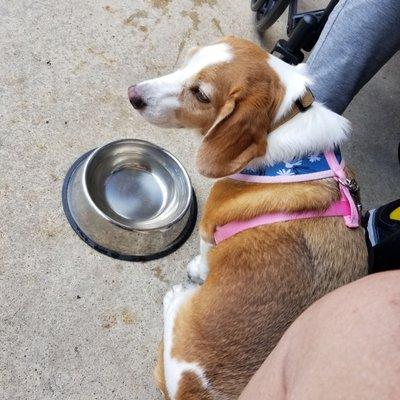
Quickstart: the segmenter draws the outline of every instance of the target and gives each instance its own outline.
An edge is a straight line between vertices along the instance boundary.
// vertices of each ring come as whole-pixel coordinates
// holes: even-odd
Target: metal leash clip
[[[357,182],[354,178],[346,178],[345,182],[344,180],[339,179],[340,184],[347,187],[354,200],[358,210],[359,210],[360,213],[362,210],[361,200],[360,195],[360,190],[359,186]]]

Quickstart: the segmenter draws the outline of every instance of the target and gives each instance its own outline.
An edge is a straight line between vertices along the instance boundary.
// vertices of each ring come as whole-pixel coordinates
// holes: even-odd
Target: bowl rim
[[[131,231],[148,232],[171,228],[170,227],[181,220],[187,212],[193,200],[192,186],[190,178],[186,170],[178,159],[171,153],[167,150],[155,144],[145,140],[125,138],[109,142],[95,149],[88,157],[84,164],[83,168],[82,179],[83,191],[87,200],[94,211],[107,221],[123,229]],[[174,220],[167,223],[156,226],[143,228],[139,227],[129,226],[114,219],[108,215],[98,207],[89,192],[87,185],[88,170],[91,164],[98,153],[106,148],[124,143],[135,144],[139,144],[151,147],[164,153],[176,163],[184,176],[188,190],[188,194],[185,206]]]

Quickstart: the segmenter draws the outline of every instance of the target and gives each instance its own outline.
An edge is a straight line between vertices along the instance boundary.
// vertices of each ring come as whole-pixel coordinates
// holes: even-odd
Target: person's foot
[[[375,209],[371,210],[366,213],[365,218],[366,237],[370,255],[370,273],[387,270],[400,269],[400,199]]]

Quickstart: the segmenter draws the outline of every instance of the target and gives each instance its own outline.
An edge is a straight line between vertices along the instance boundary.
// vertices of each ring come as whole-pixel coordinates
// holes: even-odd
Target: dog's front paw
[[[193,283],[202,284],[206,278],[208,273],[208,266],[203,263],[201,255],[197,255],[199,256],[194,257],[192,261],[188,264],[187,269],[187,273],[189,278]]]
[[[164,319],[173,321],[174,317],[176,313],[183,301],[189,297],[198,287],[197,285],[188,285],[184,287],[184,286],[180,284],[175,286],[169,291],[168,291],[164,297],[163,303],[164,309]]]
[[[168,291],[164,297],[163,304],[165,309],[168,309],[175,298],[184,290],[183,285],[179,284],[180,285],[174,285],[172,289]]]

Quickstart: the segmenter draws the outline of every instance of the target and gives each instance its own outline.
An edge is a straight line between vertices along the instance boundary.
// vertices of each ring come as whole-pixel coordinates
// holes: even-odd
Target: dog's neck
[[[278,127],[271,132],[267,133],[267,147],[265,156],[253,160],[248,167],[255,168],[265,165],[273,165],[279,162],[286,162],[312,154],[316,154],[333,149],[345,141],[351,129],[349,121],[343,117],[333,112],[316,100],[306,112],[300,112],[280,126],[279,121],[284,119],[291,109],[296,100],[300,99],[306,91],[307,86],[311,84],[311,80],[308,75],[304,64],[294,67],[271,55],[267,63],[276,71],[285,87],[285,95],[277,112],[274,122]]]

